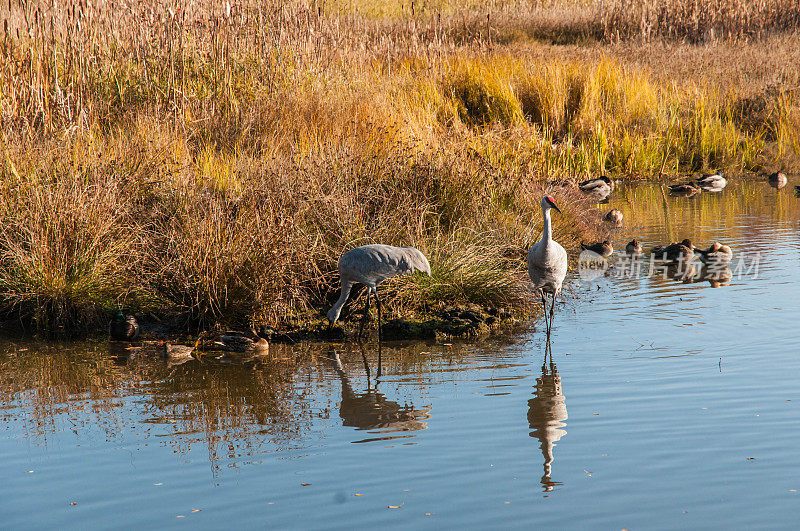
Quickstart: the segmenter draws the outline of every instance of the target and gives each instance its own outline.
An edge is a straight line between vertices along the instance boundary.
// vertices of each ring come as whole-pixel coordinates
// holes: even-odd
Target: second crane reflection
[[[528,420],[531,431],[530,436],[539,439],[544,461],[544,474],[540,480],[546,492],[552,491],[555,486],[563,484],[552,480],[551,475],[554,458],[553,451],[555,445],[566,433],[564,421],[568,419],[565,398],[562,392],[561,378],[551,357],[550,365],[543,364],[541,377],[537,379],[533,398],[528,401]]]
[[[378,434],[415,431],[427,429],[427,424],[423,421],[430,418],[430,407],[415,410],[413,405],[401,405],[396,402],[388,400],[384,395],[378,392],[376,379],[375,387],[371,387],[371,377],[366,355],[362,349],[362,356],[366,369],[368,382],[366,391],[359,393],[355,392],[345,371],[338,353],[334,350],[331,356],[336,371],[341,381],[342,389],[342,396],[340,408],[340,415],[344,426],[354,427],[360,430],[372,430]],[[410,435],[394,435],[382,436],[364,439],[352,442],[358,443],[388,440],[414,436]]]

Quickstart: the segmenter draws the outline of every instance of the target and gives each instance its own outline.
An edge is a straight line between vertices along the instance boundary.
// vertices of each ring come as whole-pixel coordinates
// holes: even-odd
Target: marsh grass
[[[554,48],[518,48],[543,32],[562,32],[558,40],[602,38],[602,11],[591,1],[569,4],[535,3],[530,9],[499,2],[487,18],[483,3],[428,3],[412,8],[399,4],[224,3],[202,2],[188,11],[157,2],[129,4],[72,2],[59,9],[42,1],[3,3],[4,32],[0,46],[0,122],[3,138],[0,196],[0,312],[45,329],[92,327],[117,307],[146,310],[192,327],[281,322],[291,317],[318,318],[337,296],[336,261],[344,250],[370,242],[418,246],[430,255],[434,276],[399,280],[386,286],[393,311],[401,313],[448,302],[469,301],[527,308],[523,251],[539,237],[539,199],[545,190],[556,194],[566,212],[557,236],[569,249],[596,229],[597,212],[577,194],[547,186],[548,180],[606,172],[632,179],[705,169],[748,170],[796,164],[800,146],[800,110],[791,83],[759,88],[721,87],[699,77],[676,80],[631,61],[595,53],[551,52]],[[578,9],[583,13],[566,30],[558,26]],[[784,79],[799,78],[790,68]]]

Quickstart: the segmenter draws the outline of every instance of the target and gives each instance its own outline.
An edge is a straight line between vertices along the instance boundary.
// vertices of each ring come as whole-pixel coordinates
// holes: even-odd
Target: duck
[[[732,251],[730,247],[726,245],[723,245],[716,241],[714,241],[706,250],[696,249],[694,251],[698,256],[701,261],[705,264],[718,265],[727,264],[731,261],[732,255]]]
[[[132,315],[125,315],[122,311],[118,311],[116,315],[111,320],[109,324],[109,332],[111,339],[119,341],[133,341],[139,336],[140,328],[136,318]]]
[[[768,183],[773,187],[777,189],[783,188],[787,183],[787,178],[785,174],[781,172],[777,172],[770,174],[767,178]]]
[[[194,352],[201,339],[198,339],[194,346],[190,346],[179,344],[171,344],[165,341],[159,341],[158,343],[160,350],[161,357],[169,360],[170,361],[187,361],[194,358]]]
[[[253,352],[265,352],[269,350],[269,344],[267,340],[254,334],[252,338],[240,332],[225,332],[215,344],[224,350],[232,352],[244,353]]]
[[[602,242],[598,242],[594,244],[588,245],[582,242],[581,243],[581,249],[591,251],[605,258],[609,257],[613,252],[613,247],[607,239]]]
[[[690,197],[697,194],[701,192],[701,188],[697,187],[692,184],[676,184],[670,185],[668,187],[672,195]]]
[[[727,180],[718,172],[714,174],[705,174],[695,181],[700,187],[707,191],[721,191],[727,184]]]
[[[613,224],[621,224],[623,219],[623,215],[621,211],[617,209],[612,209],[604,216],[604,220]]]
[[[626,250],[627,254],[634,256],[642,255],[642,246],[638,239],[634,238],[633,240],[626,245]]]
[[[657,258],[673,262],[680,261],[688,261],[692,259],[693,255],[694,247],[690,239],[686,238],[680,242],[671,244],[666,246],[661,245],[653,247],[650,253]]]
[[[601,177],[581,182],[578,186],[580,190],[592,196],[600,201],[606,200],[613,190],[614,188],[614,184],[612,180],[606,176],[601,176]]]

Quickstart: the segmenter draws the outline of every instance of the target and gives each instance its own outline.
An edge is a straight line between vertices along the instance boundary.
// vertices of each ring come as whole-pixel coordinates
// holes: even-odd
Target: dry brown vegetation
[[[95,325],[108,310],[122,305],[194,324],[264,322],[276,324],[294,315],[315,316],[336,296],[335,259],[348,247],[371,242],[416,245],[432,258],[433,278],[402,279],[390,287],[398,313],[458,300],[525,308],[529,302],[520,250],[538,238],[538,201],[550,178],[607,173],[636,178],[703,169],[754,170],[770,167],[796,168],[800,149],[798,97],[797,9],[781,1],[757,3],[727,2],[709,20],[682,3],[636,2],[513,3],[441,2],[402,3],[202,2],[188,10],[165,3],[74,2],[64,5],[14,0],[0,8],[4,26],[0,72],[0,123],[4,140],[0,193],[0,307],[5,314],[47,329]],[[596,212],[572,190],[552,189],[568,210],[556,234],[568,246],[595,226]],[[629,16],[641,10],[639,33]],[[712,41],[700,47],[670,41]],[[700,1],[708,10],[720,3]]]

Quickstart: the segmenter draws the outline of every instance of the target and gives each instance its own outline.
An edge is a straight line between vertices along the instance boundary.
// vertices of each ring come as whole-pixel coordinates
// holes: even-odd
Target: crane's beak
[[[560,213],[558,214],[562,214],[562,212],[553,202],[549,202],[550,206],[558,212]]]

